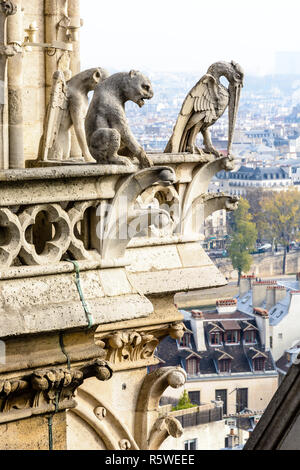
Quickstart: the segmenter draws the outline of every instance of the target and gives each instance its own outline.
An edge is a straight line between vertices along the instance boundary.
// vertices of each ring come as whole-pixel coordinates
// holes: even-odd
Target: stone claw
[[[147,155],[143,149],[137,156],[138,159],[140,163],[141,168],[149,168],[153,166],[153,161]]]

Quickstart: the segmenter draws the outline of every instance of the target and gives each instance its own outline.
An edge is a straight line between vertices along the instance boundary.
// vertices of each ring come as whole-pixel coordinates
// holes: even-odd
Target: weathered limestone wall
[[[69,451],[74,450],[106,450],[105,444],[94,428],[86,421],[81,417],[71,412],[67,412],[67,427],[68,431],[67,436],[67,448]]]
[[[43,415],[3,424],[0,425],[0,436],[1,450],[49,450],[49,431],[48,418],[44,415]],[[66,416],[65,412],[60,412],[52,415],[52,450],[66,450]]]
[[[113,375],[112,379],[105,384],[100,384],[98,380],[89,379],[82,385],[75,399],[79,405],[76,408],[67,412],[67,446],[68,450],[101,450],[110,448],[110,443],[105,441],[106,431],[109,436],[110,442],[115,439],[117,446],[123,431],[127,430],[134,436],[135,409],[138,397],[138,393],[141,385],[146,374],[146,368],[141,368],[132,370],[120,371]],[[107,411],[104,420],[97,411],[103,408]],[[126,438],[125,432],[123,437]]]

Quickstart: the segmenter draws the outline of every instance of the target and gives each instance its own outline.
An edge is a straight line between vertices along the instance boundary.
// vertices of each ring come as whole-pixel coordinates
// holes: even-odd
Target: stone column
[[[79,39],[81,23],[80,14],[80,0],[69,0],[68,5],[68,15],[70,19],[70,29],[73,33],[72,42],[73,50],[70,55],[71,60],[70,63],[70,68],[73,76],[80,72],[80,39]],[[73,158],[82,158],[82,152],[80,148],[73,128],[72,127],[71,134],[71,152],[70,156]]]
[[[6,36],[6,25],[7,17],[3,9],[0,4],[0,41],[1,45],[0,58],[0,121],[0,169],[8,169],[8,126],[7,103],[7,55],[5,54]]]
[[[50,44],[57,40],[62,40],[65,38],[61,38],[59,32],[62,30],[58,26],[59,22],[65,17],[66,19],[68,15],[67,10],[68,4],[68,0],[45,0],[44,6],[45,14],[45,42]],[[45,60],[45,71],[46,93],[45,92],[46,100],[46,107],[48,104],[52,86],[52,80],[54,72],[58,69],[58,62],[62,55],[62,53],[60,50],[55,50],[55,52],[46,51]]]
[[[8,82],[8,112],[9,134],[9,168],[25,168],[24,154],[23,133],[23,101],[22,97],[23,91],[23,58],[21,50],[8,60],[7,74]],[[7,24],[7,43],[12,46],[21,47],[24,37],[24,33],[22,7],[22,0],[13,0],[17,9],[16,14],[8,17]]]
[[[72,40],[73,50],[71,54],[70,68],[72,72],[72,76],[80,72],[80,37],[79,39],[81,23],[80,14],[80,0],[69,0],[68,7],[68,15],[70,19],[70,26],[71,26],[70,30],[74,32]]]

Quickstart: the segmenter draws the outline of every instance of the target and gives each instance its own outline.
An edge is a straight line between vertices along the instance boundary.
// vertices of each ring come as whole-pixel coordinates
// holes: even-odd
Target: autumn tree
[[[296,189],[290,189],[286,191],[274,192],[269,192],[263,193],[262,199],[260,204],[261,209],[257,224],[260,232],[264,234],[264,238],[273,244],[278,243],[282,244],[284,248],[283,261],[283,274],[286,274],[286,257],[290,243],[293,241],[298,239],[300,235],[300,192]]]
[[[263,241],[265,237],[265,227],[261,224],[262,218],[261,219],[262,209],[262,205],[263,195],[265,194],[264,191],[258,190],[254,190],[252,191],[248,191],[245,197],[245,198],[248,202],[250,206],[249,211],[252,216],[252,220],[256,225],[256,226],[258,233],[258,240]]]
[[[238,209],[235,211],[232,222],[232,232],[231,236],[232,240],[229,249],[229,254],[234,269],[238,270],[238,285],[239,285],[242,272],[248,272],[252,263],[252,257],[250,253],[255,249],[257,234],[256,224],[252,222],[252,216],[249,211],[250,206],[247,200],[241,198],[240,200]]]

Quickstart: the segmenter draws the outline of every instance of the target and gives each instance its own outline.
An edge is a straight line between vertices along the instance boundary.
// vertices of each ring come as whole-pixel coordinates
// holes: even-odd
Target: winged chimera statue
[[[239,102],[241,89],[243,86],[244,73],[240,65],[232,61],[231,63],[225,62],[216,62],[209,67],[207,72],[190,91],[184,101],[171,137],[165,149],[165,153],[176,153],[185,152],[202,154],[203,153],[211,153],[218,157],[221,154],[213,147],[210,136],[209,127],[217,121],[223,114],[229,104],[228,156],[230,155]],[[195,146],[196,137],[200,131],[203,136],[204,149],[201,150]],[[225,76],[229,82],[228,89],[220,83],[220,76]]]

